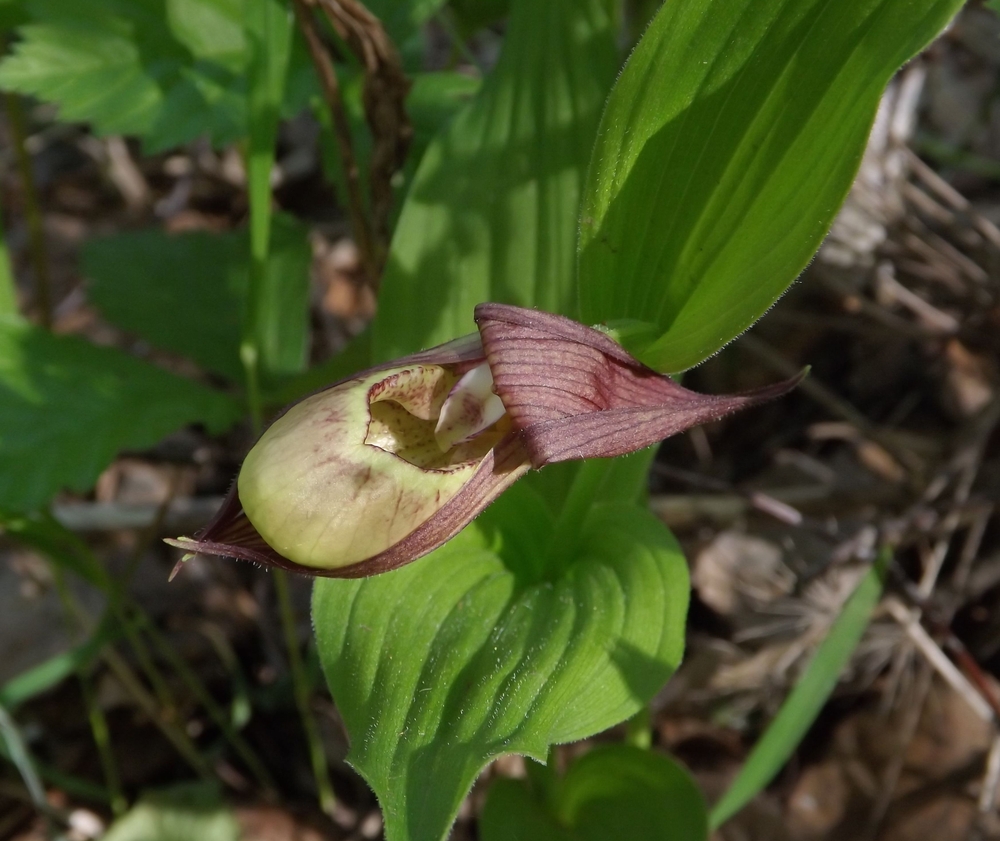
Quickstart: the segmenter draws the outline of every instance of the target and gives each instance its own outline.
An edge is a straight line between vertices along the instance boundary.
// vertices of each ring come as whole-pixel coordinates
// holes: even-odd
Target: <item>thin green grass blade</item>
[[[835,688],[840,674],[848,663],[869,622],[871,614],[881,595],[885,573],[892,553],[885,549],[852,594],[801,678],[748,758],[736,779],[710,813],[710,825],[713,830],[722,825],[770,783],[797,747]]]
[[[0,706],[12,710],[51,689],[86,666],[98,653],[102,647],[118,636],[118,631],[113,622],[104,622],[89,639],[78,645],[18,674],[0,686]]]
[[[0,737],[6,748],[6,754],[17,769],[36,807],[43,812],[47,809],[47,802],[45,796],[45,792],[25,742],[18,727],[6,708],[0,705]]]

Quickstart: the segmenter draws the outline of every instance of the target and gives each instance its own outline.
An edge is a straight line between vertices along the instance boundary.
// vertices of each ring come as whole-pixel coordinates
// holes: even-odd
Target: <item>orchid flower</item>
[[[687,429],[784,394],[797,384],[801,376],[745,394],[714,396],[695,393],[641,364],[605,333],[557,315],[489,302],[474,310],[479,333],[364,371],[307,397],[286,409],[266,430],[245,459],[236,482],[215,517],[196,537],[166,541],[187,551],[182,561],[196,554],[229,556],[318,576],[357,577],[382,573],[417,559],[451,539],[526,471],[564,460],[616,456],[636,451]]]

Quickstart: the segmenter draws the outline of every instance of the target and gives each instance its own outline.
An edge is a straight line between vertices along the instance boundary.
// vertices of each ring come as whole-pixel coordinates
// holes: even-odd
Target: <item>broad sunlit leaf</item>
[[[651,698],[677,666],[681,655],[688,591],[687,568],[676,542],[652,515],[632,506],[610,505],[597,508],[585,526],[584,551],[562,576],[550,581],[525,569],[530,542],[517,543],[518,524],[507,521],[490,530],[489,541],[476,525],[427,558],[389,574],[358,580],[321,580],[314,590],[313,618],[321,661],[352,743],[348,758],[379,795],[389,841],[434,841],[443,838],[474,778],[492,758],[515,751],[543,760],[550,744],[582,739],[627,718]],[[552,533],[538,506],[539,528]]]
[[[489,300],[575,315],[573,284],[577,219],[584,169],[590,155],[600,111],[618,66],[612,25],[605,0],[554,0],[544,3],[523,0],[514,3],[500,60],[475,99],[429,147],[422,160],[398,221],[383,282],[373,336],[376,362],[470,333],[474,305]]]
[[[672,0],[664,4],[623,70],[604,113],[586,187],[581,218],[579,281],[582,320],[589,323],[626,318],[654,324],[660,337],[642,353],[643,361],[662,371],[680,371],[698,363],[750,326],[790,285],[814,254],[851,186],[883,88],[896,69],[931,40],[963,3],[959,0]]]

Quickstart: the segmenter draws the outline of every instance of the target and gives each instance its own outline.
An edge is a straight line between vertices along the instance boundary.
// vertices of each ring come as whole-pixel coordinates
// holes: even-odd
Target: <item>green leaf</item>
[[[249,269],[249,248],[247,231],[220,234],[193,232],[171,235],[159,230],[120,233],[85,243],[82,255],[83,274],[89,279],[88,296],[112,323],[143,338],[156,347],[190,357],[201,366],[237,382],[244,376],[239,354]],[[307,352],[309,274],[311,258],[307,227],[282,213],[274,217],[273,241],[266,275],[280,285],[281,292],[266,302],[273,316],[265,337],[267,356],[278,370],[297,371],[305,361]]]
[[[121,233],[87,242],[82,249],[81,268],[88,281],[88,296],[110,322],[145,339],[158,348],[186,355],[207,369],[237,381],[242,377],[238,349],[247,278],[246,237],[197,231],[173,235],[154,229]]]
[[[28,21],[29,17],[25,8],[25,4],[24,0],[0,0],[0,33],[6,33]]]
[[[434,841],[443,838],[474,778],[491,759],[510,752],[543,759],[550,745],[585,738],[631,716],[656,693],[677,666],[682,652],[688,592],[687,568],[676,542],[649,511],[619,504],[597,508],[585,526],[585,552],[556,580],[538,582],[504,561],[522,552],[507,553],[501,543],[518,532],[516,523],[494,532],[490,540],[474,525],[428,557],[392,573],[361,580],[320,580],[314,590],[313,618],[320,658],[352,744],[348,759],[370,783],[381,801],[389,841]]]
[[[498,779],[491,785],[479,824],[482,841],[603,841],[613,838],[666,841],[702,841],[708,836],[708,816],[701,792],[689,774],[673,760],[663,755],[625,745],[608,745],[594,748],[572,764],[563,778],[556,780],[550,792],[533,789],[526,780]]]
[[[365,5],[382,23],[388,34],[397,45],[402,45],[409,41],[430,18],[444,5],[445,0],[366,0]]]
[[[103,841],[203,841],[238,841],[240,834],[236,818],[224,803],[215,786],[201,783],[191,783],[145,794],[129,812],[115,822],[103,837]]]
[[[247,44],[243,26],[243,0],[166,0],[166,12],[168,25],[175,38],[188,49],[193,56],[204,59],[210,59],[233,71],[241,71],[245,66]]]
[[[366,328],[363,332],[352,338],[344,348],[335,356],[282,383],[279,387],[265,394],[265,402],[277,408],[296,401],[313,392],[347,378],[359,371],[370,367],[371,349],[371,331]]]
[[[66,652],[54,656],[6,681],[0,688],[0,705],[14,711],[19,706],[48,691],[87,666],[106,644],[114,640],[119,633],[113,622],[103,622],[93,634],[84,642]]]
[[[187,423],[201,422],[214,432],[222,432],[240,416],[239,405],[228,396],[172,374],[113,349],[97,347],[78,338],[54,336],[23,323],[0,320],[0,510],[23,511],[44,506],[61,487],[86,492],[119,450],[145,448]]]
[[[589,172],[581,216],[579,288],[583,320],[592,323],[625,318],[654,323],[662,335],[642,354],[645,361],[660,370],[679,371],[697,364],[751,325],[786,290],[814,254],[846,195],[859,164],[882,91],[894,71],[930,41],[961,6],[961,0],[671,0],[665,3],[628,61],[608,101]]]
[[[413,135],[403,168],[393,183],[396,194],[402,197],[406,195],[420,161],[435,136],[472,98],[482,85],[479,78],[456,72],[441,71],[437,72],[415,72],[410,75],[412,85],[406,101],[406,109],[412,125]],[[354,68],[339,65],[338,70],[345,109],[348,118],[362,192],[367,196],[372,148],[372,137],[365,120],[361,96],[363,77]],[[342,205],[347,203],[338,143],[333,131],[330,111],[324,102],[317,98],[314,102],[316,117],[324,129],[319,137],[325,175],[336,185]]]
[[[751,753],[737,777],[723,796],[711,810],[710,823],[713,829],[722,825],[771,782],[798,746],[835,688],[840,675],[848,663],[869,623],[871,615],[881,596],[884,580],[891,558],[891,551],[885,549],[855,589],[800,679]]]
[[[0,510],[0,531],[48,556],[53,563],[80,577],[104,593],[110,592],[113,584],[108,572],[79,536],[63,526],[46,510],[20,515]]]
[[[618,66],[613,29],[604,0],[515,1],[503,50],[496,68],[475,99],[429,147],[420,164],[397,225],[382,286],[381,306],[373,328],[375,360],[383,360],[471,332],[474,305],[491,300],[574,314],[574,249],[579,198],[601,106]]]
[[[261,303],[266,315],[258,326],[257,338],[264,374],[271,379],[300,373],[307,365],[310,336],[309,300],[312,253],[308,237],[309,229],[286,214],[272,214],[269,246],[264,265],[261,291]]]
[[[510,0],[450,0],[449,6],[456,19],[459,31],[467,36],[471,35],[480,29],[496,22],[508,13],[510,5]]]
[[[215,0],[168,0],[103,0],[99,4],[72,0],[29,0],[27,5],[33,21],[21,27],[11,55],[0,64],[0,86],[60,105],[61,120],[89,122],[98,134],[133,134],[144,138],[148,151],[159,151],[206,133],[218,146],[241,137],[245,127],[244,79],[235,30],[240,20],[229,17],[231,3]],[[193,55],[190,48],[207,49],[203,56]]]

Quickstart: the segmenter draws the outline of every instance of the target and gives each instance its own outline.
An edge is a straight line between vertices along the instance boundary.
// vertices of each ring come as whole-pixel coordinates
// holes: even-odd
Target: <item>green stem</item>
[[[275,570],[274,581],[281,619],[286,642],[295,697],[308,745],[311,764],[317,787],[320,805],[323,811],[332,817],[336,806],[336,802],[325,753],[319,731],[311,709],[311,691],[300,653],[298,637],[286,574],[281,570]]]
[[[224,709],[217,703],[194,671],[186,664],[163,634],[153,625],[148,616],[134,603],[131,608],[137,613],[136,619],[140,626],[152,640],[158,651],[167,661],[199,702],[256,779],[258,785],[268,793],[274,793],[275,783],[263,763],[240,733],[234,728]]]
[[[627,720],[626,724],[625,743],[645,750],[651,749],[652,744],[652,717],[650,708],[648,704],[642,707],[637,713]]]
[[[2,225],[0,225],[0,316],[14,316],[18,314],[18,303],[15,282],[10,262],[9,253],[3,234]]]
[[[4,97],[24,198],[24,208],[28,231],[30,256],[34,273],[41,325],[49,329],[52,325],[52,301],[51,280],[44,231],[44,225],[32,163],[26,147],[27,129],[21,99],[15,94],[5,93]]]
[[[110,735],[106,717],[98,702],[89,676],[81,666],[77,674],[87,711],[89,722],[101,765],[104,779],[110,793],[112,813],[117,817],[125,813],[128,804],[121,787],[121,780],[117,764],[110,743]]]
[[[146,689],[125,660],[112,645],[107,645],[101,652],[101,657],[121,684],[151,721],[197,773],[206,780],[214,778],[211,769],[191,739],[177,724],[173,715],[167,715],[158,707],[156,698]],[[61,565],[54,561],[50,566],[59,595],[68,614],[86,634],[91,634],[93,623],[67,586]],[[109,609],[117,618],[120,607],[116,611],[114,588],[107,592],[109,599]]]
[[[578,548],[583,526],[598,493],[613,462],[609,459],[592,459],[582,462],[574,479],[555,525],[550,540],[547,567],[552,575],[558,575],[565,570],[575,555]]]

